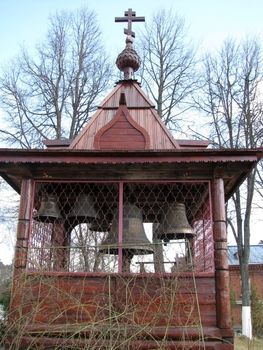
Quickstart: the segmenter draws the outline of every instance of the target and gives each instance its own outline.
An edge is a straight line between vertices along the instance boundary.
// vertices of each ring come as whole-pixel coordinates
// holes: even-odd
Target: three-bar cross
[[[125,28],[124,31],[125,34],[130,36],[135,37],[135,34],[132,30],[132,22],[143,22],[145,21],[145,17],[136,17],[136,12],[131,9],[128,9],[128,11],[125,11],[125,17],[115,17],[115,22],[128,22],[128,29]]]

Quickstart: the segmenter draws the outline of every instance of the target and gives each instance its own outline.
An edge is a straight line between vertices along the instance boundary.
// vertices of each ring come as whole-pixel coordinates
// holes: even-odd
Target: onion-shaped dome
[[[132,39],[131,37],[127,37],[126,42],[126,47],[118,56],[116,60],[116,64],[119,69],[119,70],[124,72],[124,79],[132,79],[133,73],[139,69],[141,61],[138,55],[132,46]]]

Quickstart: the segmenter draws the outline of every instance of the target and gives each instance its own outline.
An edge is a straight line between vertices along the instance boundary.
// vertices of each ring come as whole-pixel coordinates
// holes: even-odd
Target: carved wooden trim
[[[127,107],[124,105],[120,105],[116,113],[116,114],[111,121],[98,131],[94,138],[94,145],[95,149],[101,149],[101,145],[100,143],[104,133],[112,128],[117,122],[123,120],[123,116],[134,129],[135,129],[143,136],[144,140],[144,149],[149,149],[150,145],[150,139],[149,135],[146,130],[137,123],[135,121],[131,116],[129,112]],[[118,145],[118,136],[116,136],[116,141],[112,144]],[[121,147],[114,147],[114,149],[121,149]],[[136,147],[133,149],[136,150]]]

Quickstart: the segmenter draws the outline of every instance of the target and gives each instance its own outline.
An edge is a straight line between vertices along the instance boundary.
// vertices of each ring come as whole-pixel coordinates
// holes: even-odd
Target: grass
[[[248,338],[240,336],[237,336],[235,339],[234,346],[234,350],[263,350],[263,339],[253,338],[255,339],[249,340]]]

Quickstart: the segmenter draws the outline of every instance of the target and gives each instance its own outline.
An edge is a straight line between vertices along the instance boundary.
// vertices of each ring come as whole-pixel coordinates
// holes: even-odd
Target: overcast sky
[[[238,38],[257,35],[263,37],[263,0],[135,0],[131,1],[113,0],[0,0],[0,65],[9,61],[11,57],[18,53],[20,45],[24,45],[28,47],[34,47],[35,43],[42,40],[47,30],[49,15],[57,10],[68,9],[75,9],[85,5],[96,11],[107,48],[111,53],[116,54],[123,48],[124,43],[123,28],[125,23],[114,23],[114,16],[123,16],[125,10],[131,8],[136,11],[137,16],[145,16],[149,20],[153,12],[161,8],[173,9],[177,13],[184,17],[186,24],[189,28],[189,36],[193,39],[194,43],[203,49],[214,48],[221,44],[223,39],[229,36]],[[137,22],[134,26],[135,32],[142,24]]]

